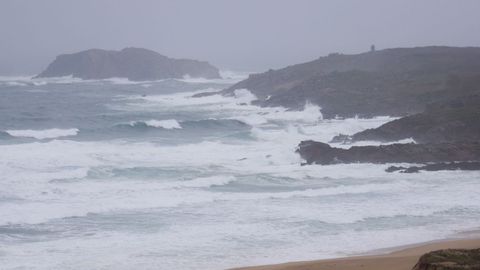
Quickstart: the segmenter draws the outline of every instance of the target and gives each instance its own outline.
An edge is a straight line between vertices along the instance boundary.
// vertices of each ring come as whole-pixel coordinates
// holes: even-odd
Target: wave
[[[230,96],[223,96],[219,89],[208,88],[198,91],[162,95],[140,96],[132,96],[120,97],[120,99],[136,101],[133,103],[128,103],[123,107],[118,107],[117,109],[135,110],[140,108],[154,111],[169,110],[177,110],[198,111],[202,113],[214,112],[216,116],[221,115],[221,118],[228,119],[236,119],[251,125],[260,125],[275,121],[280,122],[297,121],[301,123],[310,123],[315,124],[322,120],[323,116],[321,112],[321,107],[311,103],[306,103],[304,109],[300,111],[295,111],[282,107],[261,107],[252,105],[253,101],[257,100],[257,97],[247,89],[238,89]],[[200,96],[196,95],[209,91],[210,95]]]
[[[182,127],[178,121],[174,119],[162,120],[157,120],[151,119],[153,120],[141,121],[136,121],[130,122],[131,127],[140,126],[145,126],[157,128],[170,129],[182,129]]]
[[[185,75],[182,79],[176,79],[176,80],[189,83],[206,83],[227,84],[233,84],[238,82],[247,78],[250,73],[251,72],[241,72],[226,70],[224,71],[220,71],[220,74],[221,78],[215,79],[209,79],[198,77],[190,77],[189,75]]]
[[[282,107],[260,107],[251,104],[258,98],[247,89],[238,89],[230,96],[224,96],[221,92],[215,93],[213,88],[198,91],[159,95],[142,96],[126,96],[121,99],[132,101],[116,108],[120,110],[137,110],[157,112],[181,111],[209,116],[218,121],[222,120],[235,120],[252,128],[249,137],[266,142],[276,142],[295,147],[302,140],[314,139],[326,143],[339,134],[352,134],[367,129],[377,127],[396,118],[389,117],[378,117],[367,119],[359,118],[337,119],[324,119],[321,110],[321,106],[307,102],[302,110],[292,110]],[[213,93],[209,95],[192,97],[196,94],[206,92]],[[186,128],[185,122],[181,127]]]
[[[412,192],[412,196],[416,197],[428,189],[429,195],[421,198],[427,201],[455,189],[455,194],[462,194],[470,184],[479,185],[474,180],[477,173],[459,175],[454,172],[442,172],[443,179],[432,180],[424,175],[407,175],[389,174],[384,171],[386,165],[358,164],[345,164],[325,166],[300,166],[299,157],[293,151],[289,142],[280,136],[272,141],[255,141],[239,144],[206,141],[194,144],[162,145],[151,143],[127,143],[120,141],[96,142],[81,142],[66,140],[55,140],[45,143],[32,143],[0,146],[0,157],[9,162],[0,164],[5,190],[16,190],[13,194],[19,197],[32,199],[30,206],[13,207],[7,222],[38,222],[31,212],[44,213],[40,220],[76,215],[84,215],[89,212],[96,213],[118,209],[143,209],[209,202],[217,200],[227,201],[238,200],[255,201],[306,200],[317,197],[325,202],[339,203],[348,195],[362,200],[367,196],[380,200],[395,194],[405,197]],[[283,192],[254,192],[243,188],[245,184],[264,185],[280,185],[287,189]],[[72,181],[51,183],[52,192],[41,194],[35,191],[45,188],[45,183],[54,179],[71,179]],[[34,189],[16,189],[20,183],[14,179],[25,179],[29,185],[35,185]],[[258,181],[258,175],[272,175],[271,181],[264,183]],[[72,211],[71,204],[56,203],[59,199],[79,204],[72,210],[83,210],[78,212]],[[297,180],[293,183],[278,182],[278,176]],[[456,204],[464,204],[462,196],[453,196]],[[463,179],[452,186],[450,181],[459,177]],[[40,206],[33,201],[38,198],[46,202]],[[227,190],[215,186],[236,185]],[[90,172],[89,168],[108,168]],[[122,200],[127,193],[129,201]]]
[[[124,123],[115,125],[112,129],[134,129],[139,130],[152,129],[175,130],[181,129],[196,130],[205,129],[209,130],[218,129],[235,129],[250,128],[250,126],[243,122],[235,119],[216,119],[212,118],[210,119],[205,119],[189,121],[178,121],[174,119],[162,120],[154,120],[132,121],[127,124]]]
[[[9,134],[9,133],[2,131],[0,131],[0,140],[10,139],[14,137]]]
[[[211,176],[209,177],[201,177],[186,181],[182,181],[170,183],[166,185],[167,187],[180,188],[207,188],[226,185],[235,181],[237,179],[233,176]]]
[[[70,136],[74,136],[78,134],[79,130],[75,128],[68,129],[64,129],[52,128],[54,129],[34,130],[6,130],[5,132],[12,136],[17,137],[25,137],[39,139],[51,139]]]
[[[49,84],[65,84],[88,83],[109,83],[119,85],[140,85],[147,88],[152,86],[152,84],[172,80],[188,83],[203,84],[209,83],[220,84],[233,84],[247,78],[249,73],[248,72],[220,71],[221,78],[217,79],[194,78],[187,75],[180,79],[173,78],[169,78],[156,80],[134,81],[121,77],[116,77],[101,79],[82,79],[71,75],[65,76],[55,77],[35,78],[36,75],[26,76],[0,76],[0,85],[11,86],[41,86]]]

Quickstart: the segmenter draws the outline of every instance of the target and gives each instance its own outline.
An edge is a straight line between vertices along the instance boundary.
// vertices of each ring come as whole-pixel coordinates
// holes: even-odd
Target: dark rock
[[[312,141],[302,141],[299,145],[297,151],[306,162],[308,164],[318,164],[355,163],[416,163],[439,162],[466,161],[480,161],[480,143],[475,142],[467,143],[449,143],[427,144],[396,144],[376,146],[354,146],[348,149],[335,148],[324,143]]]
[[[185,59],[172,59],[150,50],[138,48],[126,48],[120,51],[111,51],[96,49],[92,49],[76,53],[60,55],[41,73],[36,77],[50,77],[71,76],[83,79],[103,79],[115,77],[127,78],[133,81],[157,80],[171,78],[183,78],[186,74],[192,77],[215,78],[221,78],[218,69],[207,62]]]
[[[217,92],[210,91],[212,92],[203,92],[192,95],[193,98],[198,98],[210,96],[214,95],[218,95],[219,94],[217,90]]]
[[[480,249],[448,249],[446,250],[440,250],[431,252],[421,256],[419,260],[412,270],[480,270]]]
[[[336,136],[332,138],[332,140],[328,143],[336,143],[347,144],[352,142],[352,136],[343,134],[340,134]]]
[[[403,172],[402,170],[402,173],[418,173],[420,170],[420,168],[418,167],[413,166],[413,167],[406,168]]]
[[[400,166],[391,166],[389,167],[384,171],[389,172],[394,172],[404,170],[406,169],[406,167]]]
[[[293,109],[302,109],[306,101],[320,105],[325,118],[332,118],[336,115],[347,117],[358,115],[362,116],[390,115],[403,116],[424,111],[426,105],[432,102],[445,101],[457,96],[463,96],[467,93],[480,93],[478,85],[472,88],[467,87],[462,91],[458,91],[458,79],[467,74],[480,74],[480,48],[428,47],[408,48],[390,49],[353,55],[332,54],[313,61],[263,73],[250,75],[248,79],[240,82],[225,90],[224,93],[231,93],[235,90],[245,88],[253,92],[260,100],[259,104],[265,106],[283,106]]]
[[[392,166],[386,169],[386,172],[392,172],[399,171],[402,173],[414,173],[422,171],[422,170],[427,171],[453,170],[480,170],[480,162],[452,162],[448,163],[441,163],[429,164],[421,166],[402,167]]]

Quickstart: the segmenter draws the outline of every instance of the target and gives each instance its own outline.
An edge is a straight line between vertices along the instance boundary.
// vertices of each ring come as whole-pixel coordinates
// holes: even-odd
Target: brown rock
[[[414,266],[413,270],[480,270],[480,249],[474,249],[470,250],[464,249],[448,249],[446,250],[440,250],[431,252],[424,255],[419,259],[418,263]]]

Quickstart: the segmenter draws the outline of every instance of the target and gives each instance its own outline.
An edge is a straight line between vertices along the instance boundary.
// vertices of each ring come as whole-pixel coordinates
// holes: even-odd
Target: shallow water
[[[301,158],[294,152],[300,140],[313,139],[326,142],[339,133],[352,133],[381,125],[392,118],[323,120],[319,107],[307,103],[303,112],[289,111],[284,108],[260,108],[249,104],[255,97],[245,89],[230,97],[216,95],[200,98],[190,97],[197,92],[222,90],[239,77],[223,80],[169,80],[135,83],[123,79],[85,81],[69,78],[34,80],[24,77],[0,78],[0,263],[4,269],[220,269],[237,266],[332,257],[441,238],[477,226],[480,219],[480,172],[424,172],[417,174],[385,173],[386,165],[359,164],[320,166],[300,166]]]

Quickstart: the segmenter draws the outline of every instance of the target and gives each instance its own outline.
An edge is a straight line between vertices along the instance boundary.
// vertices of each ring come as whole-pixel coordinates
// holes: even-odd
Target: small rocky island
[[[154,51],[141,48],[126,48],[120,51],[96,49],[92,49],[76,53],[59,55],[44,71],[37,76],[38,78],[47,77],[54,77],[71,76],[83,79],[104,79],[116,77],[125,78],[134,81],[143,81],[173,78],[182,78],[186,76],[197,78],[202,78],[213,79],[220,78],[219,70],[207,62],[187,59],[173,59],[160,54]]]

